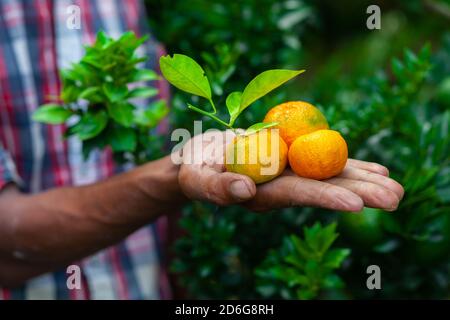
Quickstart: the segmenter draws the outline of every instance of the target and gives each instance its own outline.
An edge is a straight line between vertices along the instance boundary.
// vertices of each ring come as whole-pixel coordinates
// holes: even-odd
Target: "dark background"
[[[309,208],[295,208],[259,215],[251,213],[240,207],[218,208],[202,203],[195,203],[186,208],[180,224],[184,234],[173,247],[172,271],[176,277],[180,295],[195,298],[302,298],[298,289],[305,289],[301,285],[287,281],[276,274],[289,271],[301,277],[305,272],[302,265],[294,267],[286,261],[281,253],[292,247],[290,234],[303,239],[303,228],[321,220],[322,224],[336,223],[340,235],[332,248],[347,248],[352,251],[337,272],[343,285],[327,285],[319,278],[306,277],[318,288],[314,298],[358,299],[363,298],[428,298],[448,299],[450,295],[450,137],[450,0],[376,1],[248,0],[242,1],[216,0],[146,0],[148,19],[154,36],[165,45],[168,52],[187,54],[200,62],[213,82],[213,88],[221,111],[226,115],[223,96],[242,87],[259,72],[273,68],[306,69],[306,73],[252,106],[238,122],[243,128],[261,120],[268,109],[285,100],[306,100],[321,108],[333,129],[340,131],[348,142],[350,155],[360,159],[379,162],[391,169],[391,176],[404,184],[406,194],[398,210],[392,214],[367,208],[360,216]],[[173,90],[171,120],[173,127],[191,128],[198,114],[186,111],[186,102],[192,98]],[[382,273],[382,290],[369,291],[366,287],[366,267],[372,264],[380,265]],[[366,25],[366,7],[377,3],[381,9],[381,30],[367,30]],[[214,123],[203,118],[205,126],[215,127]]]

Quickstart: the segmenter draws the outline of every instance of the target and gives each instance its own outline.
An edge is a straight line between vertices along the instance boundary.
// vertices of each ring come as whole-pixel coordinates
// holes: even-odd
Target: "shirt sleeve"
[[[0,192],[8,183],[14,183],[21,187],[22,181],[19,176],[17,172],[15,164],[13,161],[9,152],[3,148],[0,143]]]

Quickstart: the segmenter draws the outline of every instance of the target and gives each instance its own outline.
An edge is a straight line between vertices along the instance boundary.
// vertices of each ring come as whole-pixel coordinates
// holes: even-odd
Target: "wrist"
[[[173,212],[184,203],[185,198],[179,187],[178,180],[178,174],[179,168],[171,160],[169,156],[161,159],[144,164],[125,173],[115,176],[96,184],[79,189],[80,193],[79,199],[83,199],[83,201],[79,201],[81,208],[78,209],[82,212],[90,212],[90,215],[93,220],[110,226],[115,225],[121,228],[126,226],[135,228],[156,220],[159,216]]]
[[[146,194],[148,198],[158,203],[161,208],[176,208],[184,204],[187,200],[180,187],[178,180],[178,175],[180,168],[180,166],[173,163],[169,155],[165,157],[140,166],[137,170],[137,179],[140,190]]]

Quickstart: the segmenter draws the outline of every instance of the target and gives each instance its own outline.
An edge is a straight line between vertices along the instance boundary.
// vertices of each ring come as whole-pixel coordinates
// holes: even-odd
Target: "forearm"
[[[0,274],[17,266],[28,265],[45,269],[52,268],[79,259],[117,242],[141,226],[154,220],[159,216],[173,211],[184,199],[178,187],[178,168],[172,164],[171,159],[167,157],[98,183],[82,187],[58,188],[34,195],[23,195],[11,192],[0,196]]]

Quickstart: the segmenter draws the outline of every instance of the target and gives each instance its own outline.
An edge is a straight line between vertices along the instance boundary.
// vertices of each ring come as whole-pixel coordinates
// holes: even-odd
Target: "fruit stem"
[[[207,112],[192,105],[188,104],[188,108],[200,113],[211,118],[212,119],[228,128],[233,129],[233,127],[220,119],[212,114],[212,113]]]

